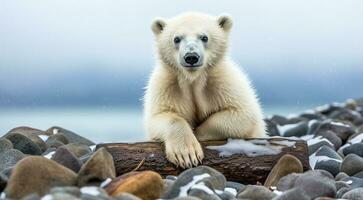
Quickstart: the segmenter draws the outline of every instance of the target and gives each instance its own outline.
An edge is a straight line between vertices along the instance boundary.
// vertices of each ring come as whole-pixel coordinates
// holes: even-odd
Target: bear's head
[[[151,27],[156,39],[156,42],[160,60],[169,66],[174,67],[188,73],[194,73],[215,65],[222,59],[224,58],[228,43],[228,37],[232,24],[232,19],[227,15],[214,16],[198,13],[187,13],[167,20],[160,18],[156,18],[152,23]]]

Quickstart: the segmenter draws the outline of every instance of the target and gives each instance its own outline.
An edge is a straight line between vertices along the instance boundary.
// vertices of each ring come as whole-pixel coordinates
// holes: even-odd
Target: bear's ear
[[[157,35],[161,33],[164,29],[166,25],[166,23],[164,19],[160,18],[155,18],[152,23],[151,28],[154,34]]]
[[[218,16],[217,20],[218,24],[223,30],[228,31],[231,29],[232,25],[232,18],[227,14],[223,14],[219,16]]]

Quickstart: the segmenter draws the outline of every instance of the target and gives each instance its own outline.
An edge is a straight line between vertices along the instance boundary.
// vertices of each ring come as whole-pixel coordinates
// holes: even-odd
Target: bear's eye
[[[180,43],[181,40],[180,37],[175,37],[174,40],[175,45],[176,44]]]
[[[202,35],[200,38],[204,43],[208,42],[208,37],[206,35]]]

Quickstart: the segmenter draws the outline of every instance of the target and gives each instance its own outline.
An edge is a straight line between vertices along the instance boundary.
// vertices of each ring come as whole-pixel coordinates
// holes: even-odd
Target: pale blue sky
[[[230,44],[231,57],[249,72],[264,102],[268,102],[274,94],[278,95],[289,86],[304,89],[318,95],[327,90],[327,97],[336,89],[336,93],[344,98],[354,94],[349,89],[353,84],[355,90],[361,89],[359,79],[350,77],[363,71],[363,0],[245,0],[241,1],[231,0],[186,0],[180,1],[160,0],[146,1],[134,0],[130,1],[102,0],[97,1],[87,0],[0,0],[0,102],[10,102],[14,99],[20,99],[34,95],[33,101],[38,101],[40,93],[46,97],[78,96],[84,93],[88,97],[103,95],[103,90],[116,91],[120,93],[130,92],[132,99],[140,97],[142,88],[154,62],[153,47],[153,36],[150,30],[150,22],[155,16],[169,17],[188,11],[200,11],[212,14],[229,13],[234,20]],[[294,98],[301,98],[305,95],[291,96],[290,102],[295,102]],[[95,79],[98,83],[93,83],[97,88],[90,88]],[[130,90],[130,85],[136,85]]]

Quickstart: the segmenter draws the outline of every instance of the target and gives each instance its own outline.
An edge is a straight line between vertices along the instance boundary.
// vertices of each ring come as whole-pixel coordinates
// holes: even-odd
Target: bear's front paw
[[[170,141],[165,141],[165,146],[166,156],[168,160],[174,164],[183,168],[190,168],[197,165],[202,162],[203,157],[204,159],[204,154],[201,146],[194,136],[193,139],[186,139],[190,141],[186,142]]]

